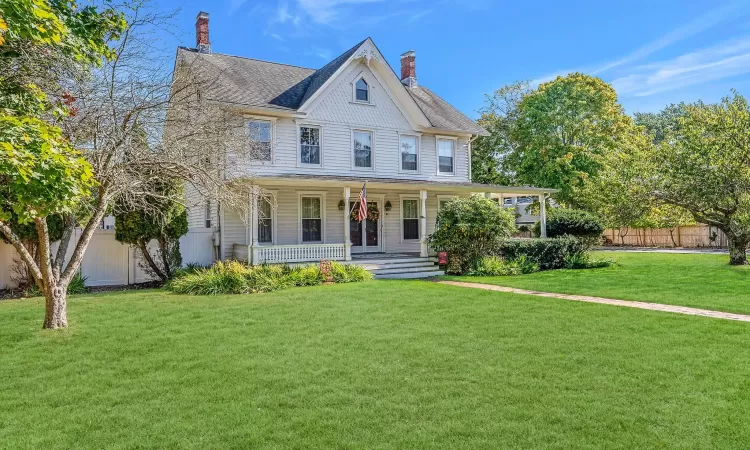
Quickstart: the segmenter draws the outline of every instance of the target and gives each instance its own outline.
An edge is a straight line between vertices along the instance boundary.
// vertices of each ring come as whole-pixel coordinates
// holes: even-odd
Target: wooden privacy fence
[[[722,248],[727,246],[727,239],[725,234],[715,227],[700,225],[670,228],[641,228],[625,227],[605,230],[604,237],[608,245],[616,245],[650,247],[705,247]]]

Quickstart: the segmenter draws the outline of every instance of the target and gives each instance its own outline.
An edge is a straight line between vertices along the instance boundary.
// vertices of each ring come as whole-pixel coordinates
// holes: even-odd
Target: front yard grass
[[[444,279],[497,285],[555,293],[587,295],[625,300],[642,301],[700,308],[737,313],[750,314],[750,266],[728,266],[728,255],[706,254],[683,254],[616,252],[593,252],[595,258],[614,260],[617,264],[607,268],[580,270],[556,270],[516,276],[490,277],[448,276]]]
[[[0,301],[0,447],[11,448],[416,448],[742,448],[750,441],[750,324],[461,288],[420,281],[377,280],[356,284],[297,288],[268,294],[205,297],[143,291],[73,296],[69,306],[70,329],[62,332],[40,331],[43,307],[41,299]]]

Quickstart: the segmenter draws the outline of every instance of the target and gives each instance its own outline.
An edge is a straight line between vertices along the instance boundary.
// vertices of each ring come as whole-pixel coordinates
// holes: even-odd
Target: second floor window
[[[258,161],[271,161],[272,153],[272,123],[265,121],[251,121],[249,124],[249,132],[252,145],[251,152],[251,159]]]
[[[405,171],[416,171],[418,167],[417,158],[417,138],[414,136],[401,136],[400,140],[401,158],[401,169]]]
[[[210,200],[207,200],[205,204],[204,214],[205,228],[210,228],[212,227],[211,214],[212,209],[211,208],[211,204]]]
[[[305,164],[320,165],[321,161],[320,128],[314,127],[300,127],[300,163]]]
[[[454,174],[454,141],[449,139],[438,139],[438,172],[445,174]]]
[[[368,83],[364,79],[360,78],[355,85],[355,97],[356,101],[369,103],[370,94],[369,87]]]
[[[358,168],[372,168],[372,133],[368,131],[355,131],[353,134],[354,165]]]

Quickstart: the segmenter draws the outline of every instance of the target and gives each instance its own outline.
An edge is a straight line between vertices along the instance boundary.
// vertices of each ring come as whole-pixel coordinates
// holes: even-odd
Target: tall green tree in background
[[[747,100],[735,91],[733,96],[724,98],[719,104],[708,104],[698,103],[684,106],[684,115],[678,118],[679,128],[668,132],[663,141],[648,158],[642,158],[640,181],[649,186],[651,197],[658,201],[679,207],[690,212],[697,222],[717,227],[726,234],[730,252],[730,264],[735,265],[747,264],[746,250],[750,240],[750,110]]]
[[[584,206],[583,187],[590,179],[598,177],[603,164],[603,158],[626,146],[637,145],[639,132],[630,117],[626,115],[617,100],[615,90],[608,84],[597,78],[578,73],[574,73],[541,85],[535,90],[524,95],[519,105],[514,132],[517,148],[514,153],[517,179],[520,183],[559,189],[554,198],[562,204],[577,207]]]
[[[95,183],[90,165],[71,144],[60,128],[66,118],[76,114],[75,100],[66,89],[66,84],[86,76],[90,68],[114,53],[107,44],[119,36],[125,25],[121,14],[112,9],[89,6],[80,7],[68,0],[0,0],[0,232],[20,255],[46,299],[44,328],[59,328],[67,326],[66,288],[80,265],[80,258],[73,257],[64,267],[65,252],[73,227],[66,227],[56,255],[52,255],[47,217],[53,214],[62,214],[66,223],[72,223],[71,214],[82,199],[87,197]],[[34,258],[12,226],[11,221],[21,224],[33,223],[36,230],[39,256]]]
[[[512,185],[516,183],[516,160],[519,145],[516,139],[515,131],[517,123],[518,111],[518,106],[525,94],[531,91],[528,82],[517,82],[501,88],[486,97],[485,106],[479,111],[481,115],[477,122],[489,132],[489,136],[480,136],[472,143],[472,181],[477,183],[503,185]]]

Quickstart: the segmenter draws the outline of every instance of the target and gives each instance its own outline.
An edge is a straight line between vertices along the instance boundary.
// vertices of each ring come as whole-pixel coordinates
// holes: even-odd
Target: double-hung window
[[[454,174],[454,167],[455,141],[451,139],[437,139],[438,147],[438,173],[445,174]]]
[[[318,196],[303,196],[301,199],[301,214],[302,242],[323,242],[322,230],[323,224],[322,211],[322,197]]]
[[[253,120],[249,122],[249,132],[251,144],[251,159],[257,161],[271,161],[272,157],[272,121]]]
[[[211,204],[210,200],[206,200],[205,205],[204,214],[205,228],[210,228],[212,227],[211,214]]]
[[[402,218],[403,240],[419,240],[419,201],[416,199],[402,199]]]
[[[360,131],[358,130],[353,132],[353,140],[354,162],[355,168],[373,168],[372,138],[373,138],[372,132],[368,131]]]
[[[300,129],[300,164],[321,165],[321,130],[319,127],[301,126]]]
[[[271,202],[267,199],[263,198],[258,200],[258,241],[261,243],[273,243],[273,212]]]
[[[417,141],[417,137],[415,136],[402,135],[400,138],[401,164],[401,171],[418,171]]]

